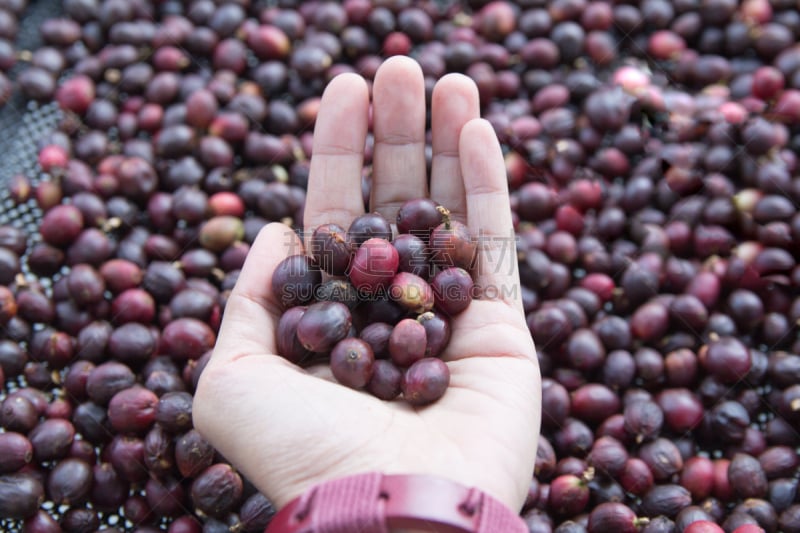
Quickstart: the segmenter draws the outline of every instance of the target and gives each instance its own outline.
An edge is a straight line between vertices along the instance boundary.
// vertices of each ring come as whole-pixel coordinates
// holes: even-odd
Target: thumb
[[[211,362],[217,364],[229,361],[241,355],[256,353],[276,353],[275,330],[282,310],[279,298],[273,294],[271,280],[275,269],[280,262],[288,256],[304,253],[301,241],[291,228],[281,223],[271,223],[262,229],[253,243],[239,277],[226,303],[218,339]]]

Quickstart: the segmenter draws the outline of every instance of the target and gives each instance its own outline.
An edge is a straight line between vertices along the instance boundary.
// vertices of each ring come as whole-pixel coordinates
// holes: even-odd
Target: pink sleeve
[[[314,487],[291,502],[274,517],[266,533],[351,533],[356,530],[362,533],[388,533],[390,529],[435,525],[437,533],[528,533],[528,528],[516,513],[497,500],[474,488],[468,488],[444,478],[419,475],[385,475],[378,473],[367,473],[326,482]]]

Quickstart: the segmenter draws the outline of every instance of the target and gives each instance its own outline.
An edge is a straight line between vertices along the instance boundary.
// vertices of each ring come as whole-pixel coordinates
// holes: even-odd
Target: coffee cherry
[[[345,338],[337,343],[331,352],[331,369],[338,382],[349,387],[357,389],[365,387],[369,382],[373,372],[374,357],[371,347],[361,339],[353,338]]]
[[[273,295],[285,308],[307,304],[313,300],[315,287],[321,282],[321,273],[312,264],[310,258],[304,255],[294,255],[286,258],[278,264],[273,274],[271,285]]]
[[[404,367],[408,367],[425,356],[427,341],[427,336],[424,326],[414,319],[403,319],[394,327],[390,336],[388,347],[391,359],[397,366]]]
[[[397,251],[388,240],[381,238],[369,238],[362,243],[356,252],[351,264],[348,275],[355,288],[366,294],[373,294],[389,285],[397,272],[399,261],[399,257]]]
[[[446,221],[433,229],[430,239],[431,260],[437,265],[443,268],[452,267],[459,267],[468,271],[474,266],[477,255],[477,244],[466,225],[456,221]]]
[[[318,302],[309,306],[297,323],[297,338],[304,348],[312,352],[321,353],[329,352],[337,342],[343,339],[348,335],[352,322],[351,314],[346,306],[337,302]]]
[[[419,360],[410,366],[404,373],[401,387],[404,399],[415,406],[421,406],[436,401],[444,395],[450,380],[450,373],[446,364],[439,359],[431,358],[425,358]]]
[[[347,272],[353,255],[353,249],[351,243],[347,239],[347,232],[336,224],[325,224],[318,227],[314,232],[309,242],[309,247],[316,263],[321,269],[329,274],[340,276]]]

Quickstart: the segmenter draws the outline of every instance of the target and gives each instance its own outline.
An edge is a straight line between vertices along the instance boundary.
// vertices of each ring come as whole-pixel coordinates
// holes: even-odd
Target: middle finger
[[[389,59],[378,69],[373,86],[373,110],[375,141],[373,164],[373,182],[371,202],[371,209],[376,210],[391,222],[395,219],[399,207],[407,200],[427,196],[427,172],[425,156],[425,121],[426,105],[424,81],[421,69],[413,59],[397,56]]]

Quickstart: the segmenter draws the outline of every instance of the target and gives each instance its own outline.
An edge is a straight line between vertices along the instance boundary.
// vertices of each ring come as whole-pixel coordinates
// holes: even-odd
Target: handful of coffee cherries
[[[335,224],[325,224],[316,228],[307,243],[309,255],[291,255],[276,266],[272,279],[272,290],[284,308],[276,333],[278,353],[293,363],[304,366],[328,361],[333,375],[342,385],[368,392],[387,402],[400,396],[412,405],[428,405],[443,396],[449,384],[450,376],[447,365],[438,357],[449,343],[451,332],[450,319],[467,309],[473,297],[474,283],[470,273],[477,256],[477,243],[465,225],[450,218],[449,210],[426,197],[407,201],[399,210],[396,222],[398,234],[395,238],[389,221],[378,213],[367,213],[356,218],[347,230]]]

